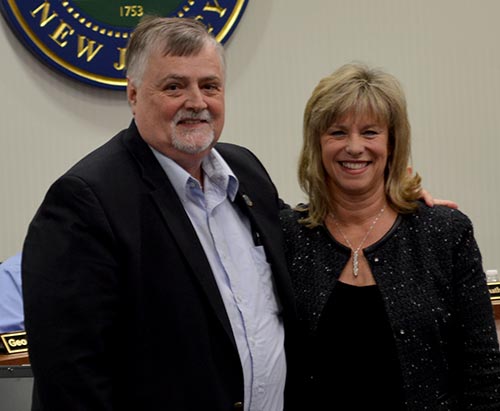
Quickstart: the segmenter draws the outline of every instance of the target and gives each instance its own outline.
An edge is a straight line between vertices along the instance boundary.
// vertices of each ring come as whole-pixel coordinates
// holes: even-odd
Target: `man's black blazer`
[[[52,185],[30,225],[24,245],[22,271],[25,313],[31,361],[42,409],[50,411],[107,410],[156,410],[195,411],[204,410],[223,411],[237,409],[243,400],[243,380],[240,362],[229,320],[208,262],[193,227],[165,173],[132,122],[131,126],[80,161]],[[291,291],[284,260],[278,214],[280,203],[275,187],[258,159],[248,149],[228,144],[218,144],[216,148],[233,170],[240,182],[237,204],[248,216],[254,230],[258,231],[271,267],[285,325],[294,315]],[[251,198],[251,203],[243,200],[243,194]]]

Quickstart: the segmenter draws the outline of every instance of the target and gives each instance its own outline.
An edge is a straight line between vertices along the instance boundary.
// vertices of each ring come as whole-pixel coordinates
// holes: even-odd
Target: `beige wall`
[[[284,198],[292,203],[303,200],[296,183],[296,160],[301,141],[301,125],[303,106],[317,80],[345,62],[356,60],[382,67],[396,75],[406,88],[413,129],[414,168],[423,176],[425,187],[437,197],[454,199],[474,223],[477,237],[483,254],[485,269],[500,268],[500,221],[497,210],[500,173],[495,166],[500,151],[498,113],[500,106],[500,1],[494,0],[250,0],[240,24],[227,45],[229,72],[227,90],[227,120],[222,139],[249,146],[268,168]],[[21,248],[27,226],[50,183],[80,157],[129,124],[130,116],[124,93],[93,88],[68,79],[44,66],[22,47],[1,18],[0,25],[0,56],[1,168],[0,261]]]

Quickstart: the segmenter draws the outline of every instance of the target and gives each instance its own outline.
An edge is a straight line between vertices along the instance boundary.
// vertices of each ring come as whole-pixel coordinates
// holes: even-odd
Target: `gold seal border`
[[[81,77],[86,78],[95,82],[109,85],[122,87],[126,85],[126,79],[119,79],[98,75],[79,68],[67,62],[47,48],[45,44],[38,38],[24,19],[19,9],[13,0],[7,0],[18,22],[30,39],[46,56],[59,65],[65,68],[69,71]]]
[[[61,58],[49,49],[45,45],[32,30],[30,26],[25,21],[17,5],[14,0],[6,0],[11,7],[11,9],[19,24],[30,39],[38,48],[43,54],[60,66],[66,69],[77,76],[85,78],[94,82],[104,84],[115,87],[125,87],[127,83],[126,79],[121,79],[99,75],[79,68],[69,63]],[[246,0],[237,0],[232,12],[225,24],[216,36],[217,41],[221,42],[230,31],[238,18]],[[63,5],[70,2],[63,1]],[[98,28],[96,32],[100,32]],[[107,36],[112,38],[112,35]]]
[[[98,24],[96,24],[91,21],[87,20],[87,18],[81,16],[79,12],[75,11],[75,8],[71,6],[70,1],[62,1],[62,5],[70,15],[86,28],[103,35],[110,37],[128,39],[129,35],[129,32],[122,32],[110,30],[105,28],[101,28]]]

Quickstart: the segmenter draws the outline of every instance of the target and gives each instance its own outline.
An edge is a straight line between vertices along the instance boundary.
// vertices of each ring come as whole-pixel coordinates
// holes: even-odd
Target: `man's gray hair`
[[[193,56],[198,54],[206,46],[211,44],[215,47],[220,57],[223,70],[225,74],[225,59],[223,46],[208,32],[206,27],[200,22],[196,20],[188,18],[145,16],[139,23],[132,34],[127,48],[126,57],[126,64],[127,76],[137,88],[140,84],[149,59],[152,53],[159,51],[164,55],[179,56]]]

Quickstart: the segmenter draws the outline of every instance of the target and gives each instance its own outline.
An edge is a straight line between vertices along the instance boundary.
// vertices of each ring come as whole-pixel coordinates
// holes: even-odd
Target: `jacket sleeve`
[[[462,214],[458,214],[456,222],[460,229],[456,238],[453,259],[455,309],[459,321],[457,325],[460,344],[457,359],[463,370],[457,374],[463,379],[459,382],[463,387],[463,409],[478,410],[500,410],[500,354],[492,307],[484,273],[479,249],[473,234],[473,228],[469,219]]]
[[[31,361],[42,409],[51,411],[112,410],[110,374],[114,341],[112,329],[116,315],[117,297],[117,263],[113,257],[114,238],[98,199],[86,183],[79,178],[66,176],[58,180],[50,189],[29,227],[23,249],[22,277],[25,309],[25,318]]]

